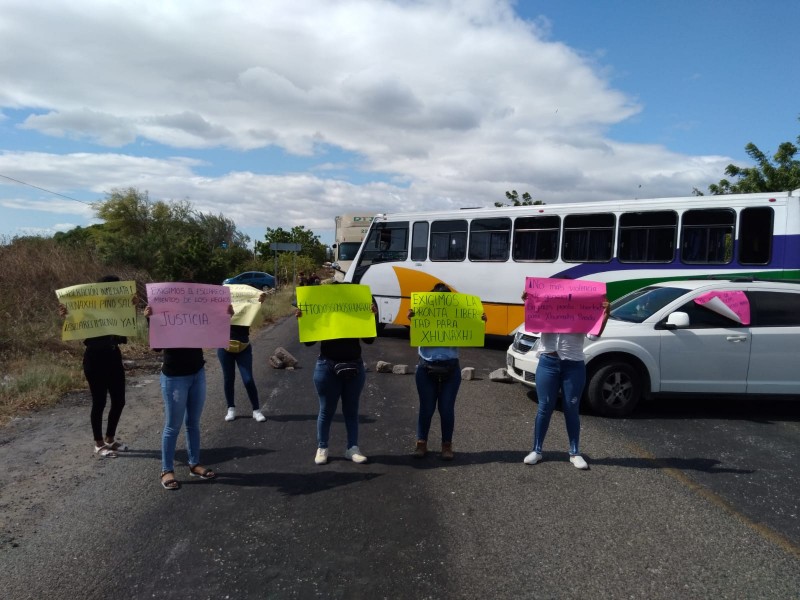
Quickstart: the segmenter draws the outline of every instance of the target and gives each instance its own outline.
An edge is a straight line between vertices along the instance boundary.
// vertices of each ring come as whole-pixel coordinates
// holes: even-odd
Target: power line
[[[0,177],[7,179],[16,183],[34,188],[42,191],[62,197],[66,199],[81,203],[88,205],[91,205],[92,203],[79,200],[54,191],[43,188],[20,180],[1,174],[0,173]]]

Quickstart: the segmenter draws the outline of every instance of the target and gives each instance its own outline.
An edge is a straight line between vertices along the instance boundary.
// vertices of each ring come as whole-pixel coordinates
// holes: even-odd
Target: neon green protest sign
[[[372,310],[372,297],[368,285],[335,284],[334,285],[302,286],[297,288],[297,305],[303,314],[298,320],[300,342],[308,342],[344,338],[368,338],[377,336],[375,316]]]
[[[485,324],[482,319],[483,309],[479,296],[447,292],[416,292],[411,294],[411,307],[415,313],[411,320],[411,329],[410,342],[412,346],[479,346],[484,346]]]

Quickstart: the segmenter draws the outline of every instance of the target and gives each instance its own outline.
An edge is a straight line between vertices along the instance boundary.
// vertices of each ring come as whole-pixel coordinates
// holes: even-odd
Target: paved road
[[[717,504],[742,518],[752,527],[796,552],[800,545],[800,405],[796,400],[735,399],[727,397],[668,397],[647,402],[630,420],[599,420],[598,424],[611,434],[626,438],[634,455],[653,459],[649,464],[665,471]]]
[[[192,481],[179,472],[185,484],[179,492],[166,492],[157,485],[160,415],[155,410],[151,430],[131,441],[138,451],[91,482],[80,483],[42,518],[35,534],[0,554],[6,598],[370,598],[797,598],[800,594],[800,543],[797,532],[797,466],[792,463],[799,441],[797,409],[771,405],[761,417],[745,404],[729,413],[708,402],[697,419],[689,406],[655,402],[634,419],[615,421],[584,417],[584,449],[592,468],[584,473],[568,465],[563,420],[556,414],[545,448],[545,461],[530,468],[520,462],[528,449],[535,406],[522,386],[489,382],[488,373],[504,363],[504,347],[462,350],[462,365],[477,367],[478,380],[463,383],[457,404],[456,461],[447,464],[434,455],[422,461],[410,459],[417,403],[413,377],[371,373],[362,399],[361,446],[372,460],[365,466],[343,460],[344,426],[339,418],[332,428],[332,462],[324,467],[314,466],[316,399],[310,377],[316,350],[296,343],[296,326],[290,319],[260,334],[255,342],[259,383],[269,419],[264,425],[244,418],[225,424],[218,369],[209,365],[209,397],[203,420],[203,460],[221,473],[217,482]],[[401,329],[391,329],[365,352],[371,367],[377,359],[414,364],[415,354]],[[282,345],[301,359],[302,369],[280,372],[264,366],[267,353]],[[157,384],[146,389],[157,399]]]

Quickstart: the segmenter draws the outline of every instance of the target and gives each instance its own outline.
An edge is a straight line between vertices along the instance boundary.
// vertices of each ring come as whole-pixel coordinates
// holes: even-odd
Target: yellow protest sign
[[[66,306],[68,312],[62,328],[62,340],[77,340],[108,335],[128,336],[133,337],[137,335],[136,314],[133,298],[136,293],[136,286],[134,281],[82,284],[56,290],[56,294],[60,303]]]
[[[231,297],[231,303],[234,309],[234,314],[231,319],[231,325],[250,326],[258,326],[263,322],[264,316],[262,310],[263,304],[259,302],[259,298],[264,292],[248,285],[236,284],[224,285],[230,289]]]
[[[307,342],[343,338],[365,338],[377,336],[375,316],[372,310],[372,299],[369,287],[364,285],[341,284],[318,286],[304,286],[297,288],[297,305],[303,314],[298,320],[300,342]]]
[[[412,346],[448,346],[453,347],[484,346],[485,324],[482,319],[483,311],[482,304],[479,297],[466,294],[447,292],[413,292],[411,296],[411,307],[415,313],[411,319],[410,342]]]

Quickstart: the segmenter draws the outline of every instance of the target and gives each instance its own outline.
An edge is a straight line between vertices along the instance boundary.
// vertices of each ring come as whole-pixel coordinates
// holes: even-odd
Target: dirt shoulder
[[[105,468],[113,468],[123,458],[111,459],[98,458],[94,451],[94,444],[89,419],[91,401],[89,390],[85,389],[68,393],[53,407],[15,418],[0,429],[0,464],[4,465],[0,473],[0,549],[14,546],[37,529],[37,523],[48,513],[48,508],[82,484],[98,477]],[[163,410],[159,387],[160,359],[154,358],[137,360],[133,369],[127,372],[126,405],[120,424],[117,437],[123,441],[137,439],[145,430],[162,427]],[[214,368],[216,361],[208,352],[206,356],[207,367]]]
[[[103,459],[94,453],[94,442],[90,424],[91,397],[87,387],[64,394],[54,406],[16,417],[0,427],[0,517],[0,551],[17,545],[34,532],[52,507],[83,484],[101,477],[105,468],[123,468],[125,457],[137,456],[135,448],[115,459]],[[159,384],[161,354],[150,351],[143,353],[128,348],[123,353],[123,363],[126,369],[126,404],[117,432],[117,439],[124,442],[134,442],[163,428],[163,403]],[[221,377],[219,364],[215,350],[205,350],[207,380]],[[255,340],[273,327],[277,319],[271,319],[250,336]],[[108,404],[103,419],[105,425],[108,414]]]

